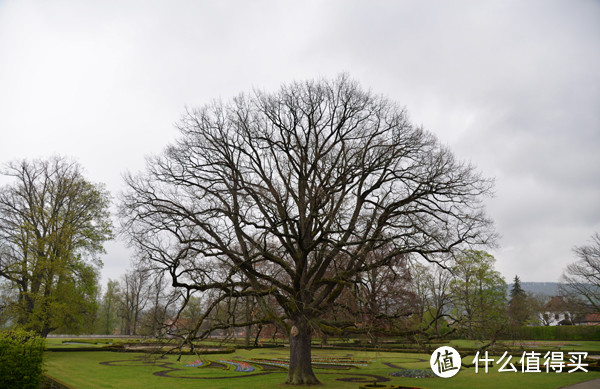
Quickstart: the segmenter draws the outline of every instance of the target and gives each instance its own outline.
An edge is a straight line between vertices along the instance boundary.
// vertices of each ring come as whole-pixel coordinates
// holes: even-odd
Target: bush
[[[572,341],[595,340],[600,340],[600,326],[525,326],[521,327],[513,328],[512,334],[508,334],[503,338],[514,339],[539,340],[553,340]]]
[[[421,378],[431,378],[436,377],[432,370],[428,369],[402,369],[391,373],[389,374],[396,377]]]
[[[0,331],[0,387],[5,388],[39,388],[42,378],[42,368],[44,345],[44,340],[34,333],[21,330]]]

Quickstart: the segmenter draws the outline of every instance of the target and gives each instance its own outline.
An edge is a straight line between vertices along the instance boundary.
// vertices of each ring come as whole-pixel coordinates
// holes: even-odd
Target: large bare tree
[[[286,382],[294,384],[318,384],[311,366],[311,334],[320,326],[320,318],[352,284],[373,269],[387,266],[398,257],[417,256],[433,260],[435,254],[452,252],[470,245],[491,243],[494,238],[490,220],[485,216],[481,201],[491,190],[493,183],[479,174],[471,165],[461,162],[430,133],[410,123],[404,110],[385,98],[365,91],[344,75],[336,79],[292,83],[273,93],[256,92],[238,97],[228,103],[219,102],[186,112],[178,125],[181,135],[177,142],[166,149],[163,155],[149,159],[145,173],[126,176],[128,188],[121,198],[124,226],[140,257],[159,263],[171,275],[174,286],[194,291],[218,291],[223,298],[253,296],[266,313],[263,319],[277,324],[290,335],[290,367]],[[375,258],[371,253],[381,249],[386,251]]]

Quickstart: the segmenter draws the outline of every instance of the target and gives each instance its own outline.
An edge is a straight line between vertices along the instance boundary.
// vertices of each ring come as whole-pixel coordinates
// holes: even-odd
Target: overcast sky
[[[55,154],[72,156],[84,166],[88,180],[105,183],[114,196],[123,188],[122,173],[143,169],[145,156],[158,153],[178,135],[173,126],[187,107],[201,106],[215,99],[227,100],[253,88],[275,91],[282,83],[319,77],[333,77],[345,71],[365,88],[384,95],[406,107],[413,122],[433,132],[461,158],[472,162],[487,176],[496,179],[496,196],[486,205],[502,237],[498,248],[492,250],[499,269],[509,283],[516,274],[524,281],[558,281],[566,264],[574,261],[572,246],[586,244],[593,233],[600,230],[600,1],[351,1],[27,1],[0,0],[0,165],[15,159],[46,157]],[[119,277],[129,265],[129,254],[121,242],[108,243],[102,272],[103,280]]]

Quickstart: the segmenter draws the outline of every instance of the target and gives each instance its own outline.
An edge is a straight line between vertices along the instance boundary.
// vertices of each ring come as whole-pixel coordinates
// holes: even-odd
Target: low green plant
[[[34,333],[21,330],[11,330],[7,331],[0,331],[0,387],[5,388],[39,388],[42,378],[43,368],[44,340]]]
[[[420,378],[432,378],[437,376],[429,369],[403,369],[390,373],[391,376],[397,377]]]
[[[600,340],[600,326],[525,326],[514,329],[513,330],[512,338],[534,340],[566,340],[570,341],[574,340],[578,341],[585,340]]]

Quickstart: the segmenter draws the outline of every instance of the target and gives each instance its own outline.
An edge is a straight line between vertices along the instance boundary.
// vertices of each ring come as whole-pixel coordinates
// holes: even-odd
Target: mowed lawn
[[[249,373],[235,372],[233,368],[225,370],[213,367],[184,367],[184,365],[198,359],[196,356],[183,356],[180,362],[176,362],[176,356],[169,356],[165,359],[158,360],[148,359],[148,354],[139,353],[101,352],[55,352],[46,352],[45,367],[47,374],[75,388],[164,388],[168,387],[187,388],[241,388],[262,389],[287,387],[282,384],[285,379],[285,372],[272,372],[268,374],[256,375],[268,372],[258,369]],[[559,388],[575,383],[600,377],[600,372],[576,373],[498,373],[496,365],[487,375],[481,370],[476,374],[474,368],[462,369],[456,376],[447,379],[437,378],[414,378],[392,377],[390,373],[399,369],[384,364],[414,369],[429,369],[429,354],[375,352],[344,350],[314,350],[313,356],[331,358],[349,356],[356,360],[368,360],[372,362],[366,367],[354,368],[347,370],[315,369],[316,374],[323,384],[320,388],[358,388],[359,383],[343,381],[338,379],[372,379],[366,375],[374,375],[391,379],[386,384],[423,387],[432,389],[439,388]],[[207,355],[201,358],[214,361],[259,358],[263,359],[288,357],[288,349],[255,349],[253,350],[238,350],[232,354],[217,354]],[[474,356],[465,356],[462,363],[471,363]],[[520,357],[513,353],[513,363]],[[168,375],[158,377],[155,373]]]

